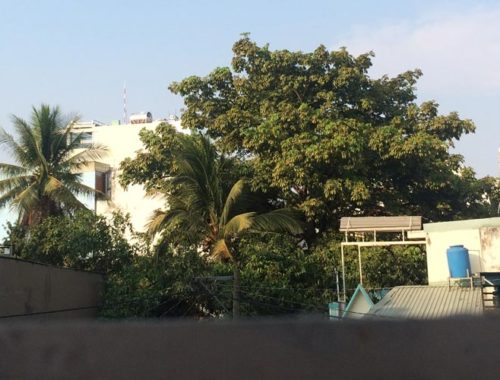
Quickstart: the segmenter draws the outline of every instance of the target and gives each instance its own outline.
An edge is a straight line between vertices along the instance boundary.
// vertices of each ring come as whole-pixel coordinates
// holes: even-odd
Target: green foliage
[[[202,317],[217,309],[213,297],[202,288],[197,278],[206,276],[209,272],[209,267],[196,251],[190,251],[174,254],[170,249],[159,255],[150,255],[136,256],[130,265],[125,266],[120,270],[109,275],[107,281],[103,307],[101,311],[101,316],[107,318],[134,318],[157,317]]]
[[[297,240],[283,234],[263,237],[249,236],[242,239],[239,248],[241,255],[241,277],[242,311],[243,315],[270,315],[291,314],[304,312],[317,313],[325,312],[327,303],[336,299],[336,288],[333,255],[325,255],[323,251],[316,251],[304,250],[297,245]]]
[[[121,171],[120,180],[121,185],[125,187],[132,184],[142,184],[148,192],[153,193],[160,190],[167,191],[171,189],[165,188],[167,181],[174,169],[173,155],[182,141],[189,137],[177,132],[173,126],[167,123],[160,123],[154,131],[143,129],[140,131],[139,136],[144,148],[136,154],[135,158],[127,158],[121,162],[120,167]]]
[[[100,158],[105,151],[104,147],[92,146],[78,150],[82,135],[72,133],[75,120],[67,120],[62,116],[58,107],[53,108],[42,104],[39,109],[33,108],[30,123],[13,115],[13,124],[18,136],[18,140],[4,130],[0,129],[0,144],[6,147],[10,152],[17,165],[0,163],[0,207],[10,204],[18,209],[20,222],[25,225],[37,224],[47,216],[69,214],[85,207],[76,197],[76,195],[95,195],[97,191],[80,183],[80,174],[75,174],[90,162]]]
[[[98,216],[87,210],[81,210],[71,217],[65,216],[48,217],[42,220],[39,224],[32,226],[28,229],[21,225],[9,225],[7,233],[14,245],[14,254],[20,258],[53,265],[105,273],[113,272],[131,263],[132,257],[136,254],[137,248],[131,245],[126,238],[126,234],[131,232],[131,227],[128,218],[116,213],[111,222],[102,216]]]
[[[182,117],[183,126],[203,131],[216,140],[221,151],[244,155],[251,160],[253,172],[252,184],[254,189],[278,192],[279,198],[299,207],[320,232],[336,226],[338,218],[347,215],[422,214],[430,220],[452,219],[460,215],[477,215],[476,201],[481,203],[482,194],[473,193],[475,178],[463,177],[462,157],[448,151],[463,134],[474,132],[472,121],[460,119],[457,114],[439,115],[437,103],[431,101],[416,105],[415,86],[421,74],[418,70],[405,72],[395,77],[370,78],[367,73],[371,65],[371,53],[354,57],[345,50],[329,51],[322,46],[310,53],[270,50],[267,45],[261,47],[246,36],[233,45],[232,67],[217,68],[205,77],[192,76],[170,86],[173,92],[182,96],[187,108]],[[472,202],[460,202],[469,196],[474,198]]]

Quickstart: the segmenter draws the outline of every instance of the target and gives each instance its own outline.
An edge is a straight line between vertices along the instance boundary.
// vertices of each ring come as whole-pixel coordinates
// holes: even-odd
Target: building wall
[[[472,272],[476,273],[481,271],[481,267],[479,258],[480,244],[479,229],[466,229],[464,230],[445,231],[433,232],[428,232],[427,237],[426,251],[427,255],[428,278],[430,286],[448,282],[449,273],[446,250],[452,245],[464,245],[469,251],[469,256]]]
[[[500,271],[500,218],[488,218],[484,219],[477,219],[462,221],[425,224],[423,229],[426,231],[427,241],[426,247],[429,283],[431,285],[441,284],[448,281],[449,273],[446,250],[453,245],[462,245],[468,249],[472,273],[487,272],[496,272]]]
[[[97,308],[101,303],[104,280],[104,276],[100,274],[55,267],[7,257],[0,256],[0,318],[16,315],[34,314],[38,317],[61,318],[82,318],[95,317],[97,313]]]
[[[373,305],[366,300],[360,293],[359,296],[353,299],[349,306],[348,310],[345,311],[344,316],[345,318],[358,319],[365,317],[367,313],[369,313],[370,309]]]
[[[500,227],[482,227],[479,232],[480,236],[481,248],[480,254],[481,262],[481,270],[485,272],[500,272]]]
[[[88,131],[92,132],[92,143],[105,146],[108,149],[106,155],[99,159],[99,162],[108,166],[111,174],[111,196],[109,200],[97,200],[95,207],[95,211],[99,214],[107,216],[111,216],[114,211],[121,211],[125,213],[130,213],[132,224],[135,230],[140,232],[145,230],[145,226],[149,220],[154,210],[164,206],[164,200],[160,197],[147,197],[143,187],[140,185],[133,185],[125,189],[119,184],[119,178],[120,172],[119,168],[121,161],[128,157],[134,158],[136,152],[144,148],[140,140],[139,133],[143,128],[150,130],[154,130],[162,121],[155,121],[151,123],[140,124],[106,125],[78,128],[78,132],[83,132]],[[177,130],[182,131],[180,124],[177,120],[167,121],[175,126]]]
[[[240,322],[201,323],[194,321],[107,323],[87,322],[40,324],[0,324],[0,337],[3,349],[0,357],[0,372],[2,379],[176,379],[257,379],[261,380],[272,379],[454,379],[499,379],[498,347],[500,347],[499,318],[395,322],[388,318],[383,321],[346,321],[339,323],[301,318],[296,320],[252,320]]]

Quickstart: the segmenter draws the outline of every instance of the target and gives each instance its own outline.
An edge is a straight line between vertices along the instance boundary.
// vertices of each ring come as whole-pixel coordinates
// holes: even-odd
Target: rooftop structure
[[[416,234],[410,235],[410,232],[417,233],[421,233],[422,224],[420,216],[383,216],[379,217],[341,217],[339,230],[345,234],[345,241],[341,242],[341,255],[342,277],[343,301],[346,302],[345,259],[344,255],[346,247],[353,246],[357,247],[359,276],[359,284],[363,286],[363,276],[361,247],[387,246],[400,245],[425,245],[426,243],[421,234]],[[398,235],[389,240],[377,240],[377,232],[386,233],[397,233]]]
[[[418,230],[422,230],[422,220],[421,216],[383,216],[379,217],[343,217],[340,221],[340,231],[343,232],[397,232]]]

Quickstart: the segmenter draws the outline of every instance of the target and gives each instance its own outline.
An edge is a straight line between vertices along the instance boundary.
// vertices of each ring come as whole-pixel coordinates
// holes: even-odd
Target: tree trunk
[[[233,300],[232,307],[233,319],[238,319],[240,316],[240,271],[239,264],[237,261],[233,261]]]

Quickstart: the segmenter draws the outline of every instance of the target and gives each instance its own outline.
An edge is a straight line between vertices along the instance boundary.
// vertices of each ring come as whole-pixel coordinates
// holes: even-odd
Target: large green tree
[[[170,86],[171,91],[184,97],[186,110],[182,116],[183,126],[196,130],[205,130],[223,152],[243,155],[251,161],[254,172],[252,183],[253,189],[278,191],[281,198],[301,209],[316,228],[323,231],[337,224],[339,217],[347,215],[422,214],[429,220],[448,219],[491,212],[484,209],[484,194],[473,193],[476,179],[463,165],[462,156],[449,152],[455,141],[475,128],[472,121],[461,119],[456,112],[440,116],[437,103],[432,101],[416,104],[415,86],[421,74],[419,70],[408,71],[394,77],[371,78],[367,73],[371,65],[371,53],[354,57],[345,49],[330,52],[323,45],[309,53],[270,49],[245,37],[234,43],[231,67],[217,68],[205,77],[192,76]]]
[[[105,151],[103,147],[91,146],[76,150],[80,146],[81,136],[72,129],[76,120],[71,120],[63,116],[57,106],[53,108],[43,104],[38,108],[33,107],[30,122],[26,121],[19,117],[13,116],[13,125],[17,135],[17,139],[3,129],[0,130],[0,144],[9,150],[16,163],[0,163],[0,207],[10,204],[18,209],[20,223],[28,225],[37,224],[47,216],[60,215],[86,207],[78,200],[77,195],[95,195],[96,191],[80,182],[79,170],[90,162],[100,158]]]
[[[149,226],[151,233],[161,233],[163,241],[175,244],[181,244],[200,247],[216,258],[230,261],[233,271],[233,316],[238,317],[240,313],[240,257],[236,242],[245,234],[252,232],[300,234],[303,230],[297,212],[286,208],[276,208],[280,203],[272,205],[266,202],[262,202],[256,194],[251,192],[246,180],[242,179],[231,185],[224,181],[228,167],[232,167],[234,160],[219,155],[209,139],[201,135],[179,137],[176,146],[172,146],[168,154],[171,155],[170,169],[164,173],[163,184],[157,186],[166,199],[167,206],[166,210],[157,210]],[[133,161],[125,161],[124,166],[123,179],[126,185],[131,178],[128,168],[134,168]]]

